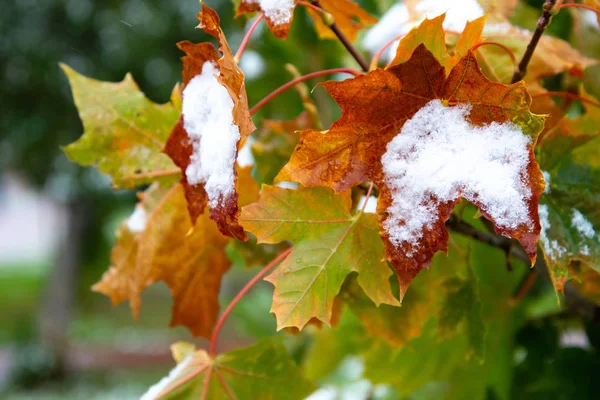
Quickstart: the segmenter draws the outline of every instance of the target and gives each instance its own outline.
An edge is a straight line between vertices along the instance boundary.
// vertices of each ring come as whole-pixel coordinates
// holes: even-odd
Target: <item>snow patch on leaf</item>
[[[519,127],[511,123],[492,123],[481,127],[471,125],[467,119],[471,106],[461,105],[446,108],[440,100],[432,100],[404,124],[401,131],[388,145],[382,160],[384,179],[392,194],[392,204],[387,210],[389,216],[383,223],[393,245],[397,247],[404,243],[410,244],[413,252],[417,251],[424,229],[431,229],[440,203],[450,202],[462,197],[482,205],[482,209],[491,217],[499,228],[508,229],[533,225],[527,203],[532,194],[527,184],[526,172],[529,161],[529,149],[532,140],[524,134]]]
[[[564,255],[567,251],[567,249],[561,245],[555,240],[550,240],[548,236],[548,231],[551,227],[549,219],[549,210],[547,205],[540,204],[538,210],[541,225],[540,240],[544,249],[546,256],[552,259],[558,259]]]
[[[234,193],[235,179],[233,165],[236,159],[237,143],[240,139],[240,131],[238,126],[234,123],[233,112],[234,103],[227,89],[215,78],[221,73],[212,62],[208,61],[203,64],[202,73],[192,78],[183,91],[183,101],[182,110],[184,126],[193,145],[194,151],[185,172],[188,181],[191,185],[204,184],[208,197],[208,204],[213,209]]]
[[[595,235],[595,231],[593,226],[591,222],[585,218],[585,217],[578,209],[573,209],[572,212],[571,225],[577,230],[581,236],[588,238],[593,238]]]
[[[543,193],[546,194],[550,193],[551,189],[550,188],[551,181],[551,177],[550,173],[546,171],[542,171],[543,178],[545,182],[545,188]]]
[[[264,12],[266,17],[274,23],[272,24],[278,25],[290,23],[293,11],[295,4],[295,0],[259,0],[260,6]]]
[[[134,211],[131,216],[127,220],[127,227],[131,233],[139,233],[144,231],[146,226],[148,216],[145,210],[141,205],[137,205]]]
[[[414,8],[417,12],[430,19],[446,13],[446,17],[443,25],[446,30],[461,31],[464,29],[467,22],[478,18],[484,15],[484,10],[476,0],[455,0],[449,3],[437,0],[422,0],[416,4]]]
[[[159,395],[179,378],[180,378],[182,373],[191,363],[194,359],[193,354],[190,354],[175,367],[171,370],[167,376],[163,378],[157,383],[149,388],[147,392],[139,399],[141,400],[153,400],[157,399]]]

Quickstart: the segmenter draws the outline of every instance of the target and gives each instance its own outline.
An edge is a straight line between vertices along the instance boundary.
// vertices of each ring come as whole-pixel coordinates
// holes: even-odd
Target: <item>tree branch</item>
[[[339,28],[339,27],[331,17],[328,22],[324,20],[324,23],[328,26],[357,62],[365,73],[369,71],[369,65],[367,62]],[[312,4],[324,12],[327,11],[323,9],[318,0],[312,2]]]
[[[510,255],[528,264],[530,260],[526,252],[519,246],[514,246],[515,240],[498,235],[481,231],[454,216],[453,216],[446,222],[446,227],[450,230],[489,245],[503,250],[510,249]],[[564,299],[567,306],[582,317],[596,321],[600,321],[600,308],[585,298],[571,285],[567,281],[564,291]],[[546,279],[550,280],[548,269],[544,256],[539,248],[534,269],[539,275],[543,275]]]
[[[527,68],[530,61],[542,35],[550,22],[553,14],[553,10],[556,0],[546,0],[543,6],[543,12],[537,23],[536,30],[535,30],[523,56],[518,66],[518,70],[514,74],[511,83],[515,83],[523,79],[527,72]]]

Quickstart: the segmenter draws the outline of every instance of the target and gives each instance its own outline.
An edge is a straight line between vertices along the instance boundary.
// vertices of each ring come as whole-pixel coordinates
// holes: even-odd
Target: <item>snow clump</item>
[[[460,197],[482,204],[485,211],[491,216],[498,228],[513,229],[523,225],[532,227],[527,201],[532,194],[524,174],[529,163],[531,139],[525,135],[519,127],[511,123],[494,123],[484,126],[474,126],[467,119],[471,106],[463,104],[447,108],[438,100],[432,100],[405,123],[400,132],[388,145],[382,161],[385,182],[392,194],[392,203],[388,209],[389,216],[384,223],[384,227],[394,245],[410,244],[415,252],[424,229],[432,229],[440,203],[453,201]]]
[[[219,203],[231,195],[234,191],[234,163],[236,159],[237,143],[240,138],[239,127],[234,123],[232,111],[234,106],[233,101],[227,89],[215,78],[221,74],[212,62],[208,61],[203,64],[202,73],[194,77],[187,85],[183,91],[183,102],[182,109],[184,127],[188,134],[194,149],[190,162],[185,172],[188,181],[191,185],[204,184],[208,197],[208,204],[212,208],[218,207]]]

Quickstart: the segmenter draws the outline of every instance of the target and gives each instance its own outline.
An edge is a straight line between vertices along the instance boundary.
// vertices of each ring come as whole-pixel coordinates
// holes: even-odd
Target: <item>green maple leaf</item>
[[[175,88],[172,95],[171,102],[161,105],[153,103],[144,96],[128,73],[122,82],[115,83],[98,81],[84,76],[65,65],[60,65],[69,79],[75,103],[84,126],[84,135],[75,142],[65,147],[64,151],[71,160],[83,166],[95,166],[98,170],[111,176],[115,188],[130,188],[149,183],[158,178],[171,182],[176,181],[179,172],[169,157],[161,152],[172,127],[178,119],[180,106],[179,89]]]
[[[202,350],[195,351],[193,345],[186,343],[177,343],[171,347],[178,364],[168,376],[152,387],[141,399],[159,399],[188,400],[204,398],[213,400],[250,399],[303,399],[315,389],[315,385],[303,377],[300,370],[293,362],[282,344],[269,339],[249,347],[221,354],[211,359],[206,351]]]
[[[596,232],[596,228],[600,227],[600,168],[597,155],[600,148],[599,133],[600,111],[590,106],[583,115],[573,119],[563,119],[549,129],[539,145],[537,156],[541,168],[545,173],[547,187],[540,201],[540,219],[542,226],[541,245],[555,288],[562,292],[565,283],[570,277],[570,263],[575,260],[582,262],[588,267],[600,272],[600,238]],[[583,92],[584,97],[589,97]]]
[[[361,212],[352,213],[350,191],[336,194],[329,188],[305,188],[297,191],[264,185],[259,201],[243,208],[240,220],[245,229],[256,235],[259,243],[276,243],[288,240],[294,243],[293,251],[272,274],[265,279],[275,285],[272,312],[276,314],[278,330],[287,327],[301,328],[314,317],[330,325],[334,300],[347,276],[353,272],[358,272],[358,282],[372,300],[378,305],[382,303],[398,305],[398,301],[391,293],[389,279],[392,272],[383,259],[383,244],[378,235],[379,230],[375,215]]]

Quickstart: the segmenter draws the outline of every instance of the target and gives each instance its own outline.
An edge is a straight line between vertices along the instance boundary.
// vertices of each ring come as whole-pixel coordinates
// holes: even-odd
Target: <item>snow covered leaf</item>
[[[600,123],[600,111],[594,107],[588,107],[586,113],[574,119],[563,119],[544,135],[538,149],[538,159],[546,181],[547,187],[541,199],[539,211],[542,228],[540,239],[545,257],[555,288],[562,292],[565,282],[570,279],[570,264],[576,260],[600,272],[600,238],[596,231],[600,224],[600,166],[598,162]],[[583,96],[595,100],[583,92]]]
[[[276,315],[278,330],[287,327],[301,328],[314,317],[330,325],[334,301],[347,275],[353,272],[358,272],[358,282],[372,300],[378,305],[382,303],[397,305],[398,301],[392,296],[388,279],[392,272],[383,260],[383,246],[378,236],[378,228],[375,214],[359,213],[352,214],[350,192],[336,194],[328,188],[304,188],[297,191],[269,186],[263,186],[260,200],[243,208],[240,219],[246,230],[256,235],[259,243],[276,243],[288,240],[294,243],[292,252],[273,273],[266,278],[275,286],[272,310]],[[310,206],[316,204],[320,206],[316,209]]]
[[[131,188],[149,183],[159,178],[166,184],[177,179],[178,173],[174,164],[161,150],[178,115],[180,102],[178,90],[174,90],[171,102],[163,105],[156,104],[147,99],[137,86],[129,73],[120,83],[104,82],[85,77],[65,65],[60,65],[69,79],[74,99],[84,126],[84,135],[75,142],[65,147],[64,151],[71,160],[85,166],[95,166],[99,171],[110,175],[116,188]]]
[[[421,44],[406,63],[341,82],[328,82],[324,85],[342,109],[342,117],[326,132],[304,131],[290,161],[278,176],[278,180],[297,181],[306,186],[329,185],[337,191],[346,190],[369,179],[379,182],[381,191],[379,206],[387,259],[391,261],[400,279],[402,296],[410,282],[422,268],[426,267],[434,253],[447,248],[447,233],[444,224],[461,196],[480,206],[483,215],[494,222],[499,233],[518,239],[534,261],[539,230],[536,206],[543,187],[542,176],[533,157],[533,147],[544,121],[529,112],[530,98],[523,83],[507,86],[489,81],[480,71],[474,56],[470,53],[459,62],[446,78],[444,66]],[[410,119],[411,123],[404,134],[404,123]],[[384,176],[382,157],[387,169]],[[513,161],[503,162],[503,157]]]
[[[294,0],[241,0],[240,4],[237,10],[236,16],[252,12],[264,12],[267,24],[276,37],[285,39],[288,35],[293,19],[294,10],[296,5]]]
[[[525,80],[532,81],[566,72],[576,76],[582,76],[583,70],[596,63],[596,61],[586,57],[568,43],[558,38],[547,35],[543,35],[540,41],[528,67]],[[514,26],[506,20],[497,18],[489,21],[484,30],[483,35],[488,41],[495,41],[503,44],[513,51],[519,60],[524,53],[527,45],[530,41],[533,32]],[[507,59],[505,51],[494,46],[485,46],[478,49],[487,61],[484,65],[489,75],[502,82],[509,82],[514,72],[514,66]]]
[[[369,14],[358,5],[355,1],[349,0],[320,0],[319,3],[333,18],[340,29],[350,41],[354,41],[359,31],[367,25],[376,23],[377,19]],[[333,39],[338,39],[330,28],[324,24],[320,14],[313,10],[308,9],[309,14],[312,16],[315,22],[315,27],[320,38]]]
[[[173,129],[163,151],[182,169],[181,181],[184,188],[193,225],[208,203],[211,217],[217,224],[222,234],[243,240],[248,239],[237,221],[238,213],[238,194],[234,189],[237,178],[235,170],[235,162],[239,150],[255,128],[249,113],[243,74],[235,62],[224,35],[219,25],[219,18],[212,9],[203,4],[202,12],[198,16],[201,22],[200,27],[217,39],[222,57],[218,59],[218,54],[210,43],[193,44],[189,42],[180,42],[179,47],[188,54],[183,58],[183,108],[181,117]]]
[[[166,400],[188,400],[204,398],[214,400],[249,399],[304,399],[315,389],[315,385],[304,377],[288,353],[284,345],[274,340],[265,340],[247,348],[239,349],[221,354],[212,360],[205,350],[189,351],[191,345],[179,343],[172,347],[174,355],[178,355],[179,359],[183,358],[169,375],[153,386],[142,396],[141,400],[154,400],[158,398]]]
[[[121,225],[117,232],[117,240],[111,256],[111,267],[92,289],[111,297],[114,305],[128,299],[135,317],[139,312],[141,305],[141,291],[157,281],[164,281],[170,289],[173,297],[173,304],[171,326],[184,325],[195,335],[209,338],[216,320],[219,308],[218,297],[222,275],[229,269],[230,263],[224,251],[229,239],[221,235],[211,221],[206,217],[199,218],[193,231],[186,209],[182,186],[178,185],[168,189],[153,185],[143,194],[141,202],[132,216]]]

